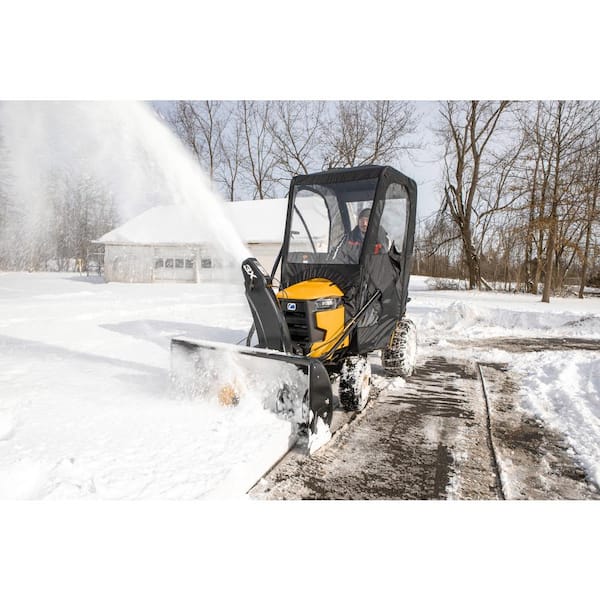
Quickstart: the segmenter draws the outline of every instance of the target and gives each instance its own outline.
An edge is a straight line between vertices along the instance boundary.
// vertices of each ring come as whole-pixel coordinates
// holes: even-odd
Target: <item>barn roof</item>
[[[208,243],[215,236],[210,231],[210,224],[203,223],[196,213],[185,205],[162,205],[149,209],[99,238],[97,242],[107,244],[199,244]],[[285,198],[249,201],[223,202],[224,213],[233,224],[243,243],[282,243],[287,205]]]

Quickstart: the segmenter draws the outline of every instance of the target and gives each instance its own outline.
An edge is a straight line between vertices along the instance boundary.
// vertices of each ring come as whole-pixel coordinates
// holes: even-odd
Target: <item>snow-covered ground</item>
[[[241,404],[235,408],[178,399],[171,391],[169,377],[170,338],[179,335],[236,342],[247,334],[250,318],[241,287],[222,283],[202,285],[136,285],[99,283],[98,279],[62,274],[1,273],[0,279],[0,496],[4,498],[196,498],[240,496],[288,447],[291,426],[260,407]]]
[[[176,397],[169,386],[169,339],[177,335],[238,343],[245,336],[251,322],[241,283],[215,282],[200,284],[106,284],[100,279],[63,273],[0,273],[0,498],[175,498],[243,498],[246,490],[288,449],[292,426],[263,408],[259,401],[226,408],[211,400],[190,402]],[[600,299],[553,299],[549,306],[536,297],[487,292],[433,291],[421,277],[412,280],[408,313],[416,321],[423,352],[450,353],[455,338],[516,337],[567,337],[600,338]],[[509,361],[523,376],[523,407],[563,432],[592,478],[600,483],[600,358],[591,352],[573,351],[520,354],[481,350],[481,358]]]
[[[523,356],[514,368],[522,377],[523,406],[540,418],[548,425],[562,432],[576,454],[577,459],[593,481],[600,487],[600,354],[586,351],[553,352],[546,351]]]

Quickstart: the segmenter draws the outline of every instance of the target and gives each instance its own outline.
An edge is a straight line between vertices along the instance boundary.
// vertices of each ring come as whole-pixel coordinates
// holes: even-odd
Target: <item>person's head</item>
[[[371,210],[369,208],[365,208],[359,213],[358,220],[358,226],[360,230],[363,235],[365,234],[367,229]]]

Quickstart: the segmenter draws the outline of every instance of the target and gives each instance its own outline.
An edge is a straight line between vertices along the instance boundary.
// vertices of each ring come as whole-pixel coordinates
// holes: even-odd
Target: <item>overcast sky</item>
[[[418,188],[418,218],[423,219],[439,208],[440,198],[438,189],[441,179],[441,152],[432,130],[436,123],[438,109],[437,102],[429,101],[420,101],[415,103],[418,115],[418,135],[421,139],[422,148],[413,153],[413,158],[408,158],[405,165],[404,160],[399,166],[404,173],[416,181]]]

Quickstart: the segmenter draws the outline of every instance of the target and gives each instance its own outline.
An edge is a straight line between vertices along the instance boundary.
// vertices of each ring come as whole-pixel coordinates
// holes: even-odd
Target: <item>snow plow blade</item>
[[[300,435],[306,433],[308,437],[308,451],[313,452],[330,438],[329,428],[332,419],[333,397],[328,372],[319,360],[285,353],[275,350],[184,338],[173,338],[171,342],[171,379],[177,394],[187,398],[214,401],[226,406],[234,406],[241,402],[259,400],[263,407],[294,423]]]

